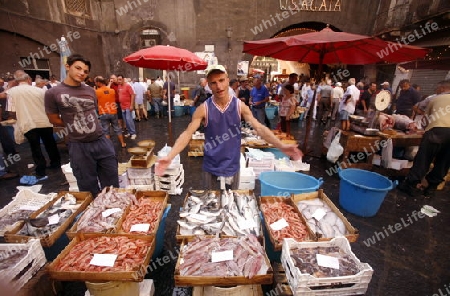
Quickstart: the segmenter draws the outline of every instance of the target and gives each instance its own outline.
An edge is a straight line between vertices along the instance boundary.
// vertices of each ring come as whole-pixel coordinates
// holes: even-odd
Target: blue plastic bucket
[[[277,109],[277,107],[275,106],[269,106],[265,108],[266,115],[269,120],[271,120],[275,118],[275,113]]]
[[[185,110],[184,106],[174,106],[174,108],[175,116],[178,117],[183,116],[185,112]]]
[[[192,115],[193,115],[196,109],[196,106],[189,106],[189,114]]]
[[[313,177],[301,173],[293,172],[287,172],[269,171],[267,172],[262,172],[259,177],[261,184],[261,196],[282,196],[289,197],[290,194],[305,193],[317,191],[323,182],[322,178],[317,179]]]
[[[379,209],[388,191],[394,188],[394,183],[387,178],[377,173],[359,169],[350,169],[339,170],[339,175],[341,179],[340,183],[339,202],[342,207],[349,212],[362,217],[371,217],[375,215]]]

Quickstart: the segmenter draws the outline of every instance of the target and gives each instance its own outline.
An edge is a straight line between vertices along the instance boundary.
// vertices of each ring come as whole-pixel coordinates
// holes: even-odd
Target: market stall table
[[[397,147],[404,148],[412,146],[419,146],[422,140],[423,132],[421,131],[413,133],[403,133],[405,132],[395,130],[395,133],[386,133],[380,132],[379,135],[382,140],[392,139],[393,147]],[[374,170],[379,173],[386,176],[406,176],[409,172],[410,168],[404,168],[397,170],[390,168],[386,168],[379,166],[373,166]]]
[[[372,169],[372,164],[373,156],[380,148],[380,142],[382,138],[379,136],[367,136],[359,134],[354,132],[348,131],[342,131],[340,139],[340,143],[344,149],[343,154],[343,158],[342,163],[345,163],[345,168],[356,168],[370,170]],[[354,152],[358,152],[357,157],[353,157],[349,156]],[[360,153],[364,153],[364,157],[361,161],[359,158]]]

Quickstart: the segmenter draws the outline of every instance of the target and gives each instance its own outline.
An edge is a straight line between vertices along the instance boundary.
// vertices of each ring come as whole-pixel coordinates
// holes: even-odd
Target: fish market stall
[[[8,242],[21,242],[26,241],[31,238],[39,238],[43,247],[51,247],[56,241],[66,230],[70,225],[78,214],[82,212],[92,201],[92,194],[88,192],[60,192],[54,199],[39,210],[29,216],[29,218],[22,222],[12,230],[5,233],[5,240]]]

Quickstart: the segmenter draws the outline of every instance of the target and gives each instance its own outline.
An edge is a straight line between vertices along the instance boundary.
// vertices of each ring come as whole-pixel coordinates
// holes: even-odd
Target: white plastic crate
[[[0,254],[6,253],[11,254],[21,250],[28,250],[27,254],[22,258],[13,266],[2,272],[2,279],[9,284],[9,285],[13,290],[18,291],[33,277],[46,262],[45,254],[42,247],[39,239],[30,239],[27,243],[21,244],[0,244]]]
[[[184,175],[183,178],[180,178],[175,182],[168,183],[164,182],[155,182],[155,190],[160,190],[167,191],[169,194],[174,195],[180,195],[182,190],[181,191],[181,187],[184,183]]]
[[[293,239],[284,239],[282,249],[281,262],[286,274],[287,279],[294,295],[319,296],[327,295],[340,296],[365,294],[372,277],[373,270],[369,264],[361,262],[351,250],[348,240],[344,237],[337,237],[329,241],[315,242],[298,242]],[[352,258],[356,263],[360,271],[355,275],[336,277],[317,278],[309,274],[302,274],[299,268],[296,267],[294,262],[290,255],[290,250],[299,248],[330,247],[337,246]]]
[[[156,176],[154,177],[161,178],[165,178],[169,177],[174,176],[176,177],[180,175],[180,173],[184,171],[183,165],[182,164],[178,164],[176,165],[175,165],[171,168],[166,169],[164,173],[164,175],[160,176]]]
[[[180,178],[184,180],[184,171],[182,167],[178,174],[174,175],[170,175],[156,176],[155,174],[155,182],[174,183],[178,183]]]
[[[47,194],[47,195],[36,193],[28,189],[23,189],[18,192],[15,197],[13,197],[12,201],[0,210],[0,217],[7,216],[5,215],[11,214],[19,210],[24,207],[33,208],[37,210],[39,209],[52,200],[55,196],[55,194]],[[0,229],[0,236],[3,236],[5,231],[12,229],[16,224],[3,228],[5,229]]]
[[[127,172],[129,180],[130,179],[146,179],[153,178],[152,168],[127,168]]]

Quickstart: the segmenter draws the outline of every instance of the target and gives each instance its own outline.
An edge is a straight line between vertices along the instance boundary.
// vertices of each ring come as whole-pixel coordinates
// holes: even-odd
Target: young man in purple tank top
[[[159,159],[156,168],[156,175],[162,175],[173,159],[177,155],[187,146],[193,134],[203,122],[205,129],[205,139],[203,165],[205,186],[208,189],[217,189],[218,185],[217,179],[222,180],[222,190],[225,182],[230,189],[237,189],[240,165],[240,146],[241,142],[240,129],[241,118],[251,125],[260,137],[297,161],[302,156],[302,152],[294,145],[283,144],[269,129],[260,123],[253,115],[249,107],[229,93],[229,78],[225,68],[221,65],[208,66],[206,77],[213,95],[197,108],[188,127],[179,137],[168,155]]]

